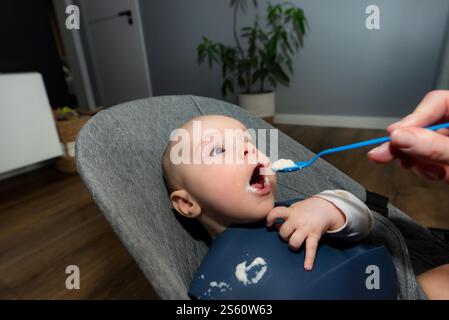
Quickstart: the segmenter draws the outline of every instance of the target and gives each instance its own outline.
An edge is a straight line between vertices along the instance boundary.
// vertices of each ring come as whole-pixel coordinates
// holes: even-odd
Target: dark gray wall
[[[277,113],[284,113],[398,117],[411,111],[426,92],[434,88],[443,38],[448,21],[449,4],[448,0],[396,0],[392,1],[360,0],[290,0],[303,8],[309,21],[310,29],[306,39],[304,49],[296,56],[295,73],[289,88],[279,87],[277,98]],[[177,94],[194,94],[221,98],[220,91],[221,77],[218,67],[212,73],[205,65],[197,66],[195,47],[204,35],[214,40],[232,44],[232,13],[229,7],[229,0],[140,0],[154,95]],[[372,3],[380,7],[381,30],[366,30],[365,25],[365,8]],[[241,24],[248,24],[252,19],[251,9],[246,16],[241,16]],[[260,12],[267,2],[261,1]]]
[[[59,55],[56,47],[51,25],[49,1],[43,0],[33,1],[19,0],[7,0],[1,2],[0,19],[0,37],[1,41],[0,52],[0,73],[31,72],[38,72],[42,74],[44,82],[50,103],[53,108],[61,107],[67,105],[72,106],[76,104],[75,98],[70,95],[66,84]]]

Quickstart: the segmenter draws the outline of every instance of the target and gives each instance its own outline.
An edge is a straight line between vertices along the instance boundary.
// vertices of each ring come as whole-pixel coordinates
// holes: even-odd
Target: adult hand
[[[419,175],[432,180],[444,180],[449,183],[449,129],[442,129],[435,132],[422,128],[430,125],[449,120],[449,91],[432,91],[425,96],[414,112],[401,120],[389,126],[387,130],[390,134],[391,142],[385,143],[369,152],[368,157],[373,161],[377,163],[387,163],[395,159],[399,159],[404,168],[411,169]]]

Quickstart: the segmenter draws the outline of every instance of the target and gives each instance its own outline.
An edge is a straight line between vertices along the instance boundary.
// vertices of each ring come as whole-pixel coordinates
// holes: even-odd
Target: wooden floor
[[[140,270],[116,237],[111,228],[93,202],[78,175],[69,175],[57,172],[53,167],[49,167],[0,182],[0,299],[141,299],[157,297]],[[80,269],[80,290],[67,290],[65,286],[66,277],[65,270],[68,265],[77,265]]]
[[[97,208],[77,175],[68,175],[57,172],[53,167],[48,167],[0,182],[0,299],[153,299],[157,296]],[[449,229],[449,219],[447,213],[449,207],[448,186],[440,183],[429,183],[416,177],[412,174],[399,169],[397,165],[379,166],[370,163],[366,158],[363,149],[339,154],[326,156],[327,160],[362,184],[370,190],[389,196],[391,201],[424,225]],[[363,130],[322,128],[279,125],[278,127],[314,151],[343,144],[380,136],[383,132]],[[81,275],[81,290],[66,290],[65,285],[66,276],[65,268],[71,264],[79,266]]]

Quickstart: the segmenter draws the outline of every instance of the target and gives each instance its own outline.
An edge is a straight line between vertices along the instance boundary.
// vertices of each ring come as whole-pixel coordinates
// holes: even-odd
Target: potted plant
[[[233,10],[233,29],[234,45],[228,45],[215,42],[205,37],[197,47],[198,61],[201,65],[206,59],[210,68],[215,64],[221,65],[223,81],[221,87],[223,97],[235,91],[235,87],[239,87],[239,105],[252,112],[262,117],[273,117],[275,112],[275,90],[278,84],[289,86],[290,76],[293,72],[293,57],[303,45],[303,38],[306,32],[307,22],[303,10],[289,3],[273,4],[267,5],[265,22],[263,26],[257,13],[253,25],[241,28],[240,37],[237,32],[237,16],[239,10],[245,11],[248,0],[231,0],[230,5]],[[252,0],[253,5],[257,10],[257,0]]]

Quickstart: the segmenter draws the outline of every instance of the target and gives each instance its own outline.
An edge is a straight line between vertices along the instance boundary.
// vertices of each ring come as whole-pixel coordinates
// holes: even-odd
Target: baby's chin
[[[247,221],[249,222],[253,222],[261,220],[266,218],[268,214],[274,207],[274,198],[270,197],[259,202],[255,205],[247,209],[248,211],[247,217],[253,221]]]
[[[269,212],[270,210],[274,208],[275,203],[273,195],[268,198],[263,200],[259,205],[259,209],[264,212],[265,212],[265,217]]]

